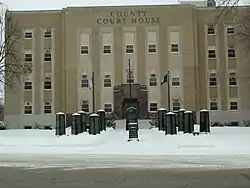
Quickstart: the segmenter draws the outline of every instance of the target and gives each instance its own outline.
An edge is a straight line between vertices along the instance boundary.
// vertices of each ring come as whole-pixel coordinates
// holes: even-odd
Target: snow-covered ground
[[[122,126],[115,130],[109,129],[100,135],[89,135],[85,133],[75,136],[70,134],[70,129],[67,129],[67,135],[59,137],[54,135],[54,130],[10,130],[0,131],[0,165],[5,166],[24,166],[47,167],[55,167],[59,166],[75,168],[108,167],[156,167],[160,168],[183,167],[224,167],[228,168],[241,167],[250,167],[250,128],[231,128],[227,127],[211,128],[211,134],[197,136],[180,134],[171,136],[165,136],[164,132],[160,132],[156,129],[149,130],[145,123],[144,129],[140,129],[139,134],[140,141],[127,142],[128,138],[128,133],[124,131]]]

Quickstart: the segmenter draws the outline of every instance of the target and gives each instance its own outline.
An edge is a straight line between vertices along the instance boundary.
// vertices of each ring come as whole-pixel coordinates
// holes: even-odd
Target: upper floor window
[[[229,72],[229,86],[237,86],[236,72],[235,74],[235,72],[231,72],[230,74]]]
[[[130,44],[131,45],[126,45],[125,48],[126,48],[125,51],[126,54],[133,54],[134,52],[134,45]]]
[[[213,24],[208,24],[207,27],[207,34],[210,35],[215,35],[215,25]]]
[[[148,44],[148,52],[151,53],[156,53],[156,44]]]
[[[111,54],[111,45],[104,45],[103,48],[103,54]]]
[[[89,53],[89,46],[85,45],[82,45],[81,47],[80,54],[83,55],[88,55]]]
[[[30,102],[25,102],[24,109],[24,114],[29,115],[33,114],[32,113],[32,103]]]
[[[52,37],[52,33],[51,28],[46,28],[44,31],[44,38],[46,38],[47,39]]]
[[[180,82],[179,77],[176,77],[172,78],[172,86],[180,86]]]
[[[88,77],[85,73],[83,76],[82,74],[81,83],[81,87],[84,88],[88,88],[89,86],[89,82]]]
[[[173,107],[173,111],[179,111],[180,109],[180,99],[179,98],[175,98],[174,100],[173,98],[173,105],[172,103]]]
[[[235,33],[235,28],[232,26],[227,26],[226,30],[226,34],[229,35],[234,35]]]
[[[208,58],[211,59],[215,59],[216,57],[216,50],[214,49],[209,49],[208,52]]]
[[[231,58],[235,58],[236,56],[235,48],[233,46],[229,46],[228,53],[228,57]]]
[[[44,61],[47,62],[51,62],[52,61],[52,57],[51,50],[50,49],[46,49],[44,53]]]
[[[157,86],[157,81],[156,74],[150,74],[149,82],[149,86]]]
[[[25,31],[24,32],[24,39],[32,39],[33,37],[33,31],[31,30],[27,30]]]
[[[111,77],[110,75],[105,75],[104,82],[104,87],[111,87],[112,86],[112,82]]]
[[[213,72],[209,73],[209,86],[217,86],[217,74]]]
[[[89,107],[89,103],[88,100],[82,100],[81,108],[83,110],[81,111],[88,112],[90,111]]]
[[[217,99],[211,99],[210,104],[210,110],[214,111],[218,110],[218,104]]]
[[[25,53],[24,55],[24,59],[25,63],[30,63],[34,60],[33,59],[32,57],[33,57],[32,53]]]
[[[104,103],[104,108],[105,112],[112,112],[112,104],[108,103],[106,103],[105,105]]]
[[[52,79],[51,75],[45,75],[44,78],[44,89],[47,90],[51,90],[52,88]]]
[[[50,101],[46,101],[44,104],[44,114],[51,114],[52,112],[52,106]]]
[[[149,105],[149,111],[152,112],[156,112],[158,110],[157,103],[153,102],[152,101]]]
[[[175,43],[172,43],[171,46],[171,52],[174,53],[178,53],[179,51],[179,44]]]

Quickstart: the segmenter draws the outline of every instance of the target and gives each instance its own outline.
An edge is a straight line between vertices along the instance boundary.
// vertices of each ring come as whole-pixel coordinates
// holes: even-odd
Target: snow
[[[45,163],[49,166],[65,166],[65,161],[67,161],[67,165],[73,167],[115,167],[162,167],[166,168],[175,167],[217,167],[221,166],[229,168],[250,166],[250,149],[249,145],[250,141],[250,128],[244,127],[211,127],[211,134],[202,134],[195,136],[188,134],[168,135],[155,129],[150,130],[147,128],[139,130],[139,142],[128,142],[128,133],[123,128],[113,129],[108,129],[99,135],[90,135],[86,132],[79,135],[71,135],[69,127],[64,136],[55,136],[55,130],[10,130],[0,131],[0,165],[31,165],[45,167]],[[139,120],[139,127],[141,127],[140,122]],[[141,126],[146,127],[147,125]]]

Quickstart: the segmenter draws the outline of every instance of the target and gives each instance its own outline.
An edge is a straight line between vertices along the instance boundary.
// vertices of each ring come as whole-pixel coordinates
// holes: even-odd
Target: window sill
[[[52,61],[44,61],[44,63],[52,63]]]
[[[175,54],[179,54],[181,52],[172,52],[172,51],[169,53]]]
[[[238,112],[240,110],[238,109],[236,110],[228,110],[231,112]]]
[[[53,114],[51,113],[44,113],[44,116],[51,116]]]
[[[209,88],[218,88],[218,86],[216,85],[210,86],[209,84]]]
[[[53,89],[44,89],[44,91],[51,91]]]
[[[216,60],[216,57],[208,57],[208,60]]]
[[[79,54],[83,56],[88,56],[90,54]]]
[[[233,87],[234,88],[238,87],[238,85],[229,85],[229,87]]]
[[[24,91],[32,91],[32,89],[24,89]]]
[[[25,114],[25,113],[22,115],[29,116],[34,115],[32,114]]]
[[[112,53],[102,53],[103,56],[107,56],[112,55]]]

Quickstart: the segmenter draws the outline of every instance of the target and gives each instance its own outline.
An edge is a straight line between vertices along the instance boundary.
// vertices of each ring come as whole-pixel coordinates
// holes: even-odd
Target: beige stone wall
[[[20,12],[13,12],[13,17],[23,29],[23,34],[29,30],[33,35],[32,39],[22,39],[19,49],[22,54],[27,53],[33,53],[32,71],[28,78],[32,81],[33,87],[31,91],[23,91],[24,83],[16,84],[15,92],[6,94],[5,107],[6,121],[19,127],[26,123],[47,123],[53,120],[53,115],[60,111],[72,113],[82,109],[82,101],[86,100],[89,106],[89,110],[93,111],[92,98],[92,90],[88,87],[82,87],[82,76],[86,75],[90,81],[94,71],[95,75],[95,109],[105,108],[105,104],[113,107],[114,103],[113,86],[125,84],[127,79],[126,70],[128,66],[128,59],[130,59],[135,82],[147,86],[148,98],[148,110],[150,110],[150,103],[157,103],[157,107],[168,107],[167,84],[161,86],[160,83],[166,72],[170,71],[170,81],[179,80],[179,86],[170,84],[170,105],[172,109],[174,101],[180,101],[180,107],[196,111],[203,108],[209,108],[211,101],[216,101],[218,105],[218,110],[211,113],[213,118],[225,121],[230,117],[244,119],[248,116],[236,114],[248,114],[250,107],[248,96],[250,90],[248,78],[249,66],[248,59],[237,46],[236,58],[227,58],[228,46],[235,43],[235,36],[230,36],[226,34],[227,27],[232,26],[234,22],[228,18],[217,24],[213,15],[215,10],[204,8],[198,8],[188,5],[173,5],[169,6],[150,6],[75,8],[67,8],[60,11]],[[44,90],[45,75],[51,75],[52,85],[52,90]],[[229,86],[229,76],[231,72],[236,72],[237,78],[237,86]],[[52,115],[44,115],[44,104],[49,101],[52,105]],[[24,106],[28,101],[32,106],[33,115],[24,115]],[[209,77],[212,73],[216,73],[217,86],[209,86]],[[51,52],[52,62],[44,62],[43,55],[48,48]],[[206,35],[208,24],[215,24],[215,35]],[[238,110],[233,112],[229,110],[230,102],[238,102]],[[209,49],[216,49],[216,59],[207,58]],[[44,40],[44,32],[46,28],[51,28],[52,37]],[[111,87],[104,87],[104,77],[111,77]],[[155,75],[157,82],[157,86],[149,86],[150,77]],[[126,54],[126,45],[133,45],[133,53]],[[87,47],[88,54],[81,54],[81,48]],[[110,47],[111,53],[104,53],[104,47]],[[149,52],[150,45],[155,47],[155,52]],[[179,48],[175,52],[171,52],[172,46]]]

